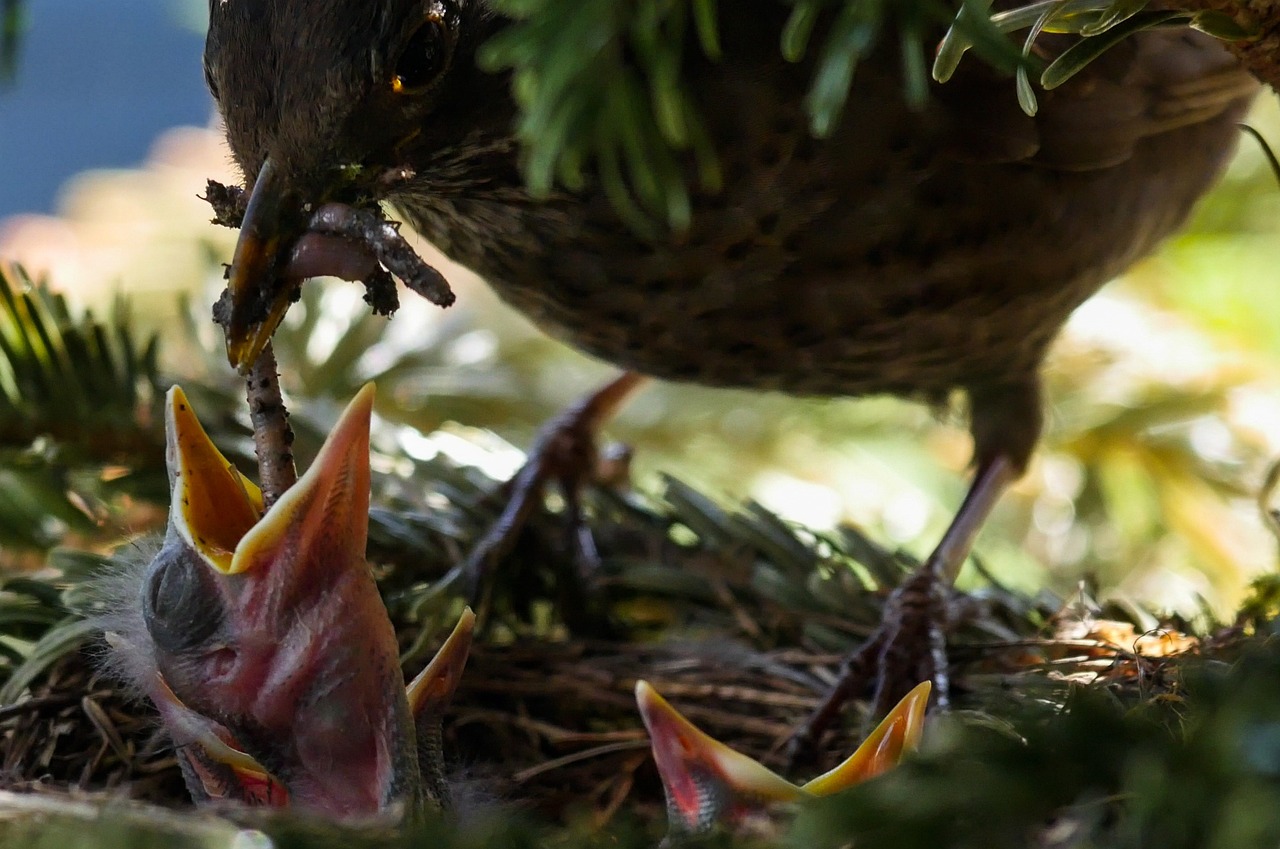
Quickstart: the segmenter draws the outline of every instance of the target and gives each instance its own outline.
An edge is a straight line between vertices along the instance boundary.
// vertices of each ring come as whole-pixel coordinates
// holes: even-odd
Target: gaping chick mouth
[[[366,299],[379,314],[390,314],[398,307],[394,279],[432,303],[447,308],[456,298],[444,277],[418,255],[376,204],[367,207],[302,197],[269,157],[263,164],[248,196],[211,182],[206,198],[215,208],[216,222],[240,227],[240,234],[228,275],[228,286],[213,315],[224,330],[230,363],[240,371],[247,371],[267,344],[307,278],[326,275],[365,283]],[[410,175],[397,169],[392,174],[399,180]]]
[[[813,797],[829,795],[879,775],[896,765],[906,753],[916,748],[921,737],[931,686],[929,682],[919,684],[899,702],[850,757],[832,770],[801,785],[793,784],[753,759],[712,738],[679,713],[650,685],[641,679],[635,686],[636,701],[647,731],[667,799],[669,821],[673,833],[685,835],[706,832],[718,825],[729,825],[780,803],[794,803]]]
[[[401,814],[425,802],[444,803],[436,787],[424,787],[416,740],[419,724],[437,722],[459,680],[469,650],[474,617],[468,609],[438,655],[407,689],[400,671],[396,637],[365,559],[369,502],[369,425],[374,391],[368,386],[349,404],[309,470],[267,510],[257,487],[233,467],[211,442],[180,389],[170,390],[166,406],[167,450],[172,488],[170,520],[164,547],[148,567],[137,593],[142,608],[141,627],[106,637],[116,652],[135,658],[120,664],[155,704],[174,742],[187,784],[196,801],[229,800],[255,805],[294,806],[344,820]]]

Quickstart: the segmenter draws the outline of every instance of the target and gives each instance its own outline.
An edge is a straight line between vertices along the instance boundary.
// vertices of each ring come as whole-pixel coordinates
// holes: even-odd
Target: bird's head
[[[897,764],[905,753],[915,748],[921,736],[931,686],[927,681],[914,688],[887,716],[850,757],[830,771],[802,785],[793,784],[755,760],[710,737],[682,715],[645,681],[638,681],[635,690],[638,707],[647,730],[666,796],[671,833],[676,836],[704,833],[718,827],[753,827],[778,805],[795,804],[807,798],[832,794],[875,776]]]
[[[476,47],[501,23],[484,0],[381,0],[373,3],[342,0],[212,0],[204,61],[207,82],[222,115],[232,155],[252,190],[230,271],[228,316],[224,319],[231,362],[239,368],[251,364],[283,316],[303,277],[327,275],[363,280],[372,259],[349,240],[307,232],[314,212],[328,203],[370,208],[403,194],[448,193],[450,185],[475,175],[467,159],[491,150],[485,135],[511,136],[511,112],[505,79],[480,73],[475,66]],[[501,158],[510,167],[509,145]]]
[[[462,640],[451,640],[433,674],[406,693],[394,632],[365,559],[370,488],[369,431],[373,393],[370,385],[356,396],[333,428],[311,468],[267,510],[257,487],[234,468],[209,440],[181,389],[171,389],[166,402],[167,460],[172,490],[170,519],[162,548],[143,572],[134,596],[137,614],[107,635],[123,672],[151,697],[176,745],[188,784],[197,799],[227,798],[249,803],[298,806],[344,820],[412,811],[425,799],[415,734],[415,706],[438,712],[465,662],[471,620],[464,616]]]

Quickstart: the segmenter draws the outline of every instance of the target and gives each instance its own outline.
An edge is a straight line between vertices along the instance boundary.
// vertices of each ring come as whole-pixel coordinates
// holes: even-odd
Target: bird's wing
[[[1156,135],[1211,120],[1229,111],[1242,112],[1259,88],[1258,83],[1215,38],[1189,29],[1160,29],[1134,34],[1108,50],[1055,90],[1036,90],[1038,108],[1035,115],[1025,115],[1015,101],[1013,79],[997,74],[976,60],[966,59],[953,80],[936,88],[951,155],[958,160],[982,162],[1024,162],[1062,170],[1089,170],[1110,167],[1128,160],[1142,141]],[[1077,40],[1069,36],[1042,36],[1036,55],[1048,62]]]

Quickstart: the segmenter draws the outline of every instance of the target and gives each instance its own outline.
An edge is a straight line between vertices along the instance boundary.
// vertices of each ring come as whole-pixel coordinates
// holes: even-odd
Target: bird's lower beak
[[[742,803],[764,804],[799,800],[802,795],[800,788],[770,770],[755,760],[740,753],[703,732],[682,715],[645,681],[638,681],[635,690],[638,707],[649,735],[655,760],[667,794],[670,813],[683,819],[686,830],[700,831],[713,824],[715,820],[733,813],[729,810],[710,810],[709,806],[724,803],[734,807]]]
[[[285,315],[300,281],[282,277],[280,271],[290,245],[303,232],[302,205],[293,200],[285,178],[269,157],[264,161],[251,192],[230,269],[228,282],[229,304],[221,319],[224,325],[228,357],[233,367],[244,372],[251,366],[268,342]]]
[[[400,670],[396,637],[365,559],[370,485],[369,429],[374,390],[368,385],[350,403],[307,472],[264,513],[258,489],[237,472],[212,444],[178,388],[170,392],[167,414],[170,461],[174,482],[171,521],[176,532],[213,572],[220,600],[225,624],[217,650],[206,649],[199,659],[217,672],[181,691],[175,678],[169,680],[181,701],[219,719],[245,750],[284,785],[292,802],[344,818],[370,816],[396,806],[417,805],[421,791],[413,719]]]
[[[828,795],[875,776],[898,763],[904,753],[914,748],[920,737],[930,689],[929,682],[922,683],[902,700],[851,757],[833,770],[799,787],[758,763],[704,733],[676,710],[645,681],[636,684],[636,700],[651,741],[653,753],[665,790],[673,828],[684,833],[704,832],[718,823],[730,823],[768,807],[772,803],[800,801],[806,797]]]
[[[407,695],[413,715],[417,718],[438,718],[444,711],[456,691],[468,658],[473,638],[476,618],[471,608],[466,607],[453,630],[432,659],[407,687]]]
[[[157,673],[148,688],[148,694],[155,705],[173,741],[176,755],[193,796],[198,802],[234,801],[253,806],[282,807],[289,803],[288,793],[282,783],[242,749],[239,743],[227,729],[210,719],[190,709],[172,692],[164,678]]]

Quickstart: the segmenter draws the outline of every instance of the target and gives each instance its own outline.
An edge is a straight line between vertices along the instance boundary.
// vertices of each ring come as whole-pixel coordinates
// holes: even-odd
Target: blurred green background
[[[1253,575],[1274,569],[1276,540],[1264,526],[1256,499],[1268,462],[1280,452],[1280,292],[1273,270],[1280,266],[1280,192],[1255,142],[1243,138],[1240,153],[1220,188],[1202,205],[1187,231],[1077,312],[1056,347],[1048,369],[1049,427],[1045,449],[982,536],[976,553],[999,580],[1030,590],[1046,584],[1066,593],[1083,577],[1095,577],[1105,593],[1191,613],[1205,607],[1228,616]],[[52,0],[32,6],[15,79],[0,94],[0,162],[7,175],[35,175],[61,184],[57,199],[7,180],[0,188],[0,260],[19,261],[84,307],[102,310],[119,291],[129,295],[138,325],[161,333],[163,365],[177,381],[235,387],[237,380],[218,364],[215,327],[202,319],[191,333],[181,321],[184,293],[201,316],[215,297],[235,234],[209,225],[210,209],[198,199],[207,177],[235,183],[199,77],[201,0],[119,0],[104,19],[90,0]],[[969,448],[962,408],[940,412],[889,399],[819,401],[663,384],[650,387],[627,407],[607,435],[635,447],[635,473],[642,486],[670,473],[731,502],[752,497],[790,520],[818,529],[853,522],[885,542],[924,555],[936,540],[964,494]],[[292,339],[280,346],[287,387],[296,397],[346,399],[365,378],[378,375],[384,435],[413,457],[444,450],[500,476],[513,471],[539,422],[610,375],[611,369],[550,340],[499,303],[479,281],[441,259],[460,301],[447,312],[409,301],[364,354],[351,355],[343,335],[364,312],[359,287],[334,284],[307,310],[294,309]],[[1280,118],[1269,100],[1252,121],[1268,138],[1280,140]],[[74,153],[54,142],[76,140]]]

